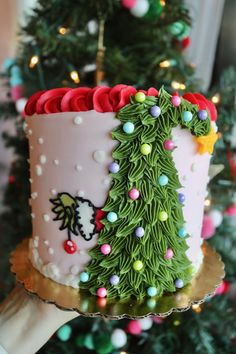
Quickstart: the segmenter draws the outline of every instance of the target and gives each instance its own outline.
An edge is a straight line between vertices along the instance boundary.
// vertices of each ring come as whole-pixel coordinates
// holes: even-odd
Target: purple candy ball
[[[112,162],[109,166],[109,170],[110,172],[115,174],[115,173],[119,172],[119,170],[120,168],[118,163],[114,162]]]
[[[199,110],[198,113],[198,118],[201,120],[206,120],[208,118],[208,114],[206,110]]]
[[[109,280],[111,285],[116,286],[114,285],[118,285],[119,281],[120,281],[119,276],[115,275],[113,275],[109,278],[111,279]]]
[[[145,232],[143,227],[137,227],[135,230],[135,236],[140,238],[144,236],[144,232]]]
[[[157,117],[161,114],[161,110],[159,106],[154,105],[154,107],[153,105],[150,109],[150,114],[153,115],[151,116],[155,118]]]
[[[178,199],[180,203],[184,203],[185,199],[185,195],[183,193],[179,193],[178,195]]]
[[[184,284],[182,279],[176,279],[175,282],[175,287],[178,288],[183,288]]]

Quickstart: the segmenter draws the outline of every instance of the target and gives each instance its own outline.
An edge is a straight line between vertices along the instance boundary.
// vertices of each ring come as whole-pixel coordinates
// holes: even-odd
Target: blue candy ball
[[[126,134],[130,134],[133,133],[133,132],[135,128],[134,124],[131,122],[126,122],[123,126],[123,130]]]
[[[120,168],[118,163],[114,162],[112,162],[109,166],[109,171],[114,174],[118,172],[119,172],[119,170]]]
[[[116,213],[114,212],[109,212],[107,215],[107,220],[112,223],[116,221],[117,221],[118,217]]]
[[[111,285],[115,286],[119,284],[120,279],[119,276],[115,275],[112,275],[109,280]]]
[[[162,175],[158,178],[158,182],[160,186],[164,186],[167,185],[169,180],[167,176],[166,175]]]
[[[183,288],[184,284],[182,279],[176,279],[175,282],[175,287],[178,288]]]
[[[62,341],[66,341],[70,339],[71,334],[72,330],[70,326],[68,325],[63,325],[57,332],[57,334],[58,338]]]
[[[199,110],[198,113],[198,118],[201,120],[206,120],[208,117],[208,112],[205,110]]]
[[[147,292],[148,296],[152,297],[157,295],[157,288],[155,287],[149,287],[147,290]]]
[[[183,121],[186,122],[190,122],[191,121],[193,116],[191,112],[189,111],[184,111],[182,114]]]
[[[180,203],[184,203],[185,199],[185,195],[183,193],[179,193],[178,195],[178,199]]]
[[[187,233],[186,229],[185,228],[181,228],[180,230],[179,228],[178,235],[178,236],[182,238],[186,237]]]
[[[150,113],[152,117],[156,118],[161,114],[161,110],[159,106],[154,105],[154,107],[153,105],[150,109]]]
[[[89,274],[87,272],[84,272],[80,273],[80,281],[83,282],[87,282],[89,279]]]
[[[137,227],[135,230],[135,236],[140,238],[144,236],[145,231],[143,227]]]

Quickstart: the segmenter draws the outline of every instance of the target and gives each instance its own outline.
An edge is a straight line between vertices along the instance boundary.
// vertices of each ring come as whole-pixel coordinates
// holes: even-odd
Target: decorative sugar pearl
[[[169,248],[166,250],[165,259],[169,259],[168,260],[173,258],[174,254],[172,249],[170,248]]]
[[[70,273],[74,275],[77,275],[79,272],[79,267],[76,265],[72,265],[70,268]]]
[[[178,288],[183,288],[184,284],[182,279],[176,279],[175,282],[175,287]]]
[[[182,238],[186,237],[187,233],[186,229],[184,228],[180,228],[178,232],[178,236]]]
[[[48,252],[50,255],[54,254],[54,249],[50,247],[48,248]]]
[[[50,216],[47,214],[43,214],[43,218],[45,222],[49,222],[50,220]]]
[[[144,228],[142,227],[137,227],[135,230],[135,236],[139,238],[143,237],[145,232]]]
[[[159,212],[159,213],[158,217],[161,222],[163,222],[167,220],[168,219],[168,215],[167,212],[163,211]]]
[[[38,138],[38,143],[42,145],[44,143],[44,139],[41,137]]]
[[[178,195],[178,199],[180,203],[184,203],[185,199],[185,195],[183,193],[179,193]]]
[[[56,195],[57,193],[56,189],[51,189],[50,192],[52,195]]]
[[[141,154],[146,155],[150,154],[151,152],[151,146],[148,144],[142,144],[140,148]]]
[[[55,159],[53,161],[54,165],[58,166],[59,164],[59,160]]]
[[[82,124],[83,120],[84,119],[80,116],[76,116],[74,119],[74,124],[78,125]]]
[[[118,217],[116,213],[114,212],[109,212],[107,215],[107,219],[108,221],[113,223],[113,222],[117,221]]]
[[[96,293],[98,297],[103,298],[107,296],[107,292],[106,288],[102,287],[100,288],[98,288]]]
[[[169,139],[168,139],[166,140],[165,140],[163,145],[164,145],[165,150],[169,150],[169,151],[173,150],[175,146],[173,141]]]
[[[158,182],[160,186],[164,186],[167,185],[169,180],[167,176],[166,175],[162,175],[158,178]]]
[[[132,188],[129,192],[129,196],[132,200],[136,200],[138,199],[140,195],[139,191],[135,188]]]
[[[138,260],[134,262],[133,265],[133,269],[137,271],[139,271],[143,268],[143,264],[142,261]]]
[[[112,162],[109,166],[109,171],[114,174],[119,172],[120,168],[119,164],[115,162]]]
[[[83,272],[79,274],[81,275],[79,277],[81,282],[87,282],[89,279],[89,274],[87,272]]]
[[[177,95],[173,95],[171,99],[172,104],[176,107],[178,107],[181,103],[181,98]]]
[[[40,165],[36,165],[35,168],[35,172],[37,176],[41,176],[43,172],[42,167]]]
[[[100,248],[101,252],[103,255],[107,255],[111,253],[111,246],[108,244],[103,244]]]
[[[150,109],[150,113],[152,117],[156,118],[160,116],[161,112],[161,110],[159,106],[154,105],[154,107],[153,105]]]
[[[145,101],[146,97],[146,95],[142,92],[138,92],[135,94],[135,98],[136,102],[143,103]]]
[[[198,113],[198,117],[199,119],[204,121],[205,120],[208,118],[208,112],[205,110],[199,110]]]
[[[114,286],[118,285],[120,280],[119,276],[115,275],[112,275],[109,280],[110,284]]]
[[[152,297],[157,295],[157,288],[155,287],[149,287],[147,290],[147,292],[148,296]]]
[[[131,122],[126,122],[123,126],[123,131],[127,134],[132,134],[134,131],[135,127],[133,123]]]
[[[105,162],[104,161],[106,160],[106,152],[102,150],[97,150],[93,153],[93,157],[96,162],[101,164]]]
[[[40,155],[39,160],[41,164],[45,164],[47,160],[47,159],[45,155]]]
[[[182,118],[184,122],[190,122],[191,121],[193,116],[191,112],[189,111],[184,111],[182,114]]]

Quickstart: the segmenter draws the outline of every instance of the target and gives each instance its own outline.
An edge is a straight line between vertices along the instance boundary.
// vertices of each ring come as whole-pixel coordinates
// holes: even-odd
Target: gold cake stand
[[[93,296],[85,290],[80,290],[59,284],[45,277],[33,267],[28,257],[28,244],[29,240],[25,239],[15,250],[11,256],[11,270],[15,275],[18,282],[23,284],[27,292],[35,295],[45,302],[54,304],[62,310],[77,311],[80,315],[88,317],[102,317],[110,319],[119,319],[128,318],[133,319],[142,318],[150,316],[157,316],[164,317],[169,315],[173,312],[182,312],[187,310],[194,304],[201,304],[208,298],[214,294],[215,290],[220,284],[225,274],[224,269],[224,265],[219,254],[208,244],[204,242],[202,249],[204,256],[203,262],[200,269],[190,284],[175,293],[167,294],[159,298],[149,298],[139,301],[133,299],[129,300],[112,300]]]

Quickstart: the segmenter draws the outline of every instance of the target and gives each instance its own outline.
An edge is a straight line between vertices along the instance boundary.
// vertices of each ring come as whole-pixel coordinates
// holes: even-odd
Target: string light
[[[193,304],[192,307],[193,311],[197,313],[200,313],[202,310],[200,306],[201,305],[195,304]]]
[[[121,352],[119,353],[121,354],[129,354],[127,352],[123,351]]]
[[[166,5],[166,1],[164,0],[160,0],[160,5],[164,7]]]
[[[67,33],[68,33],[69,29],[65,27],[62,26],[58,28],[58,30],[59,34],[64,35]]]
[[[210,199],[206,199],[204,203],[205,207],[206,205],[207,207],[211,205],[211,200]]]
[[[178,326],[182,323],[178,320],[175,320],[173,323],[174,326]]]
[[[161,62],[160,61],[159,66],[162,68],[166,68],[170,66],[171,64],[169,60],[165,60]]]
[[[172,88],[176,90],[181,89],[179,90],[184,90],[186,89],[186,85],[182,83],[180,83],[176,81],[172,81],[171,84]]]
[[[214,104],[218,104],[220,101],[220,95],[221,94],[217,93],[211,98],[211,100]]]
[[[30,60],[29,65],[30,68],[34,68],[38,63],[39,61],[39,57],[37,55],[33,55],[35,56],[32,56]]]
[[[76,84],[80,83],[80,80],[78,72],[75,70],[74,70],[70,72],[70,76],[71,78]]]

